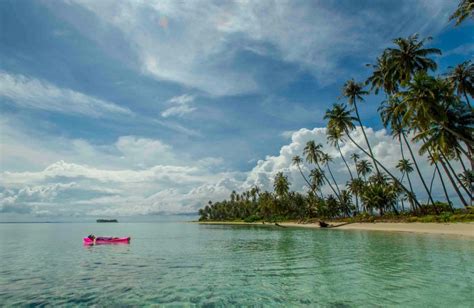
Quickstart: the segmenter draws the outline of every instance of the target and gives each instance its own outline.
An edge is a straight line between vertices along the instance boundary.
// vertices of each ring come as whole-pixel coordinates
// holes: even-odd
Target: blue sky
[[[192,211],[205,199],[221,198],[233,189],[240,189],[257,182],[265,186],[277,168],[289,169],[289,165],[267,164],[272,158],[282,156],[282,151],[309,130],[315,138],[319,133],[312,129],[324,126],[323,112],[339,98],[341,85],[350,78],[364,80],[370,73],[366,67],[394,38],[415,33],[434,37],[430,45],[442,49],[444,55],[436,58],[442,73],[450,66],[472,58],[474,51],[472,20],[456,28],[447,19],[456,6],[455,1],[442,0],[412,1],[182,1],[5,1],[0,2],[0,76],[2,204],[0,208],[4,215],[30,214],[34,215],[135,214]],[[381,126],[376,111],[381,97],[369,97],[361,108],[365,125],[374,128],[374,138],[380,135]]]

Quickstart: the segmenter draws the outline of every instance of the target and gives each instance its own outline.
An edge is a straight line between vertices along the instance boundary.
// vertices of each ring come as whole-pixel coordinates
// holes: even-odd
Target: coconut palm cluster
[[[431,38],[421,38],[416,33],[406,38],[393,39],[393,46],[384,50],[374,63],[367,65],[372,71],[366,81],[349,80],[343,85],[341,99],[325,112],[327,142],[336,148],[347,170],[347,179],[345,183],[337,182],[331,169],[333,157],[323,151],[323,145],[312,141],[307,142],[301,155],[293,157],[292,162],[298,169],[307,189],[305,193],[291,192],[288,177],[281,172],[274,175],[274,192],[261,192],[257,186],[241,194],[233,192],[229,200],[209,204],[199,211],[201,220],[217,220],[240,219],[251,221],[262,219],[302,219],[316,217],[336,218],[367,214],[383,215],[388,212],[398,215],[402,212],[417,214],[432,213],[438,214],[458,208],[470,208],[472,204],[472,194],[474,179],[473,146],[474,114],[470,99],[474,98],[474,65],[470,59],[451,68],[444,74],[437,73],[437,65],[433,57],[441,54],[441,49],[425,47]],[[382,98],[378,110],[383,125],[399,145],[402,159],[394,166],[384,165],[374,153],[359,111],[359,106],[369,94]],[[473,16],[474,4],[472,0],[460,1],[458,9],[451,17],[457,24]],[[348,157],[344,156],[340,146],[350,142],[359,150]],[[420,159],[426,159],[432,169],[428,177],[420,171]],[[434,199],[433,184],[438,180],[443,190],[443,198]],[[421,183],[422,199],[417,195],[413,186],[414,181]],[[357,142],[354,137],[355,130],[363,135],[363,142]]]

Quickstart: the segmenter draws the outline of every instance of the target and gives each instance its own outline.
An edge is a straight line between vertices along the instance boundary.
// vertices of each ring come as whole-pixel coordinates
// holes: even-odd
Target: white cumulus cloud
[[[195,160],[180,156],[168,145],[161,141],[133,136],[122,136],[114,143],[106,145],[95,145],[82,141],[85,145],[65,151],[64,147],[70,147],[74,140],[64,141],[58,144],[54,150],[64,159],[51,162],[43,168],[33,170],[13,171],[4,166],[0,176],[0,213],[27,213],[37,215],[126,215],[195,212],[210,200],[217,201],[226,198],[233,190],[241,192],[257,184],[262,190],[272,190],[274,175],[280,171],[285,172],[292,184],[292,189],[303,192],[307,189],[297,167],[292,165],[292,156],[302,155],[305,144],[310,140],[323,144],[324,150],[334,158],[331,167],[338,185],[343,189],[349,177],[347,170],[341,159],[337,150],[326,143],[326,128],[315,128],[303,129],[293,132],[290,142],[282,147],[277,155],[270,155],[258,161],[253,169],[248,172],[215,171],[214,167],[223,163],[221,159],[211,157]],[[376,131],[370,128],[365,128],[376,157],[395,174],[400,175],[394,167],[401,157],[398,143],[384,130]],[[429,183],[433,170],[424,157],[416,156],[423,175]],[[416,174],[412,172],[412,181],[420,200],[426,199],[426,194]],[[340,147],[346,158],[353,152],[359,152],[354,144],[346,142]],[[438,178],[434,183],[433,191],[436,199],[443,199],[443,193]],[[352,137],[360,144],[365,147],[363,136],[359,128],[352,133]],[[91,158],[86,161],[80,159],[84,152],[83,148],[88,148]],[[307,176],[313,167],[303,162],[302,169]],[[453,191],[447,183],[451,196],[456,200]],[[331,193],[329,186],[322,189],[326,193]],[[350,167],[354,171],[354,164],[349,160]],[[418,146],[414,145],[412,150],[417,151]],[[43,151],[39,146],[36,151]],[[362,158],[369,159],[362,154]],[[36,155],[32,152],[28,155]]]

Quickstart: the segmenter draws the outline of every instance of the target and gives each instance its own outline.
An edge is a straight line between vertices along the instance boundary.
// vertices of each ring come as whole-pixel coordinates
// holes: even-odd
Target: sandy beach
[[[334,230],[365,230],[378,231],[401,232],[423,233],[434,234],[454,235],[459,236],[474,237],[474,223],[446,223],[448,224],[440,223],[382,223],[352,223],[348,224],[340,223],[331,223],[331,225],[335,227]],[[292,222],[282,222],[278,225],[285,227],[312,228],[320,228],[318,223],[310,223],[304,224]],[[231,222],[199,222],[203,224],[241,225],[257,225],[262,226],[265,224],[259,223]],[[271,226],[274,224],[266,223],[265,226]]]

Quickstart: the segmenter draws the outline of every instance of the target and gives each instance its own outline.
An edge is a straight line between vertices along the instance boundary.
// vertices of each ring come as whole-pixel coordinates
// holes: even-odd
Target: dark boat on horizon
[[[119,221],[116,219],[97,219],[97,221],[96,219],[97,223],[116,223]]]

